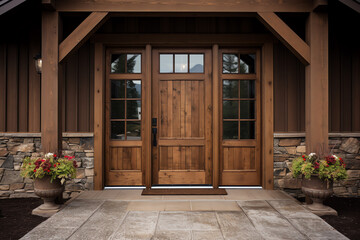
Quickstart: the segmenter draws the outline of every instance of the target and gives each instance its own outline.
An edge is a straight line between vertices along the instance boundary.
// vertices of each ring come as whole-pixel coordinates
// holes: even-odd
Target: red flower
[[[47,172],[50,172],[50,170],[47,170]]]
[[[54,167],[56,167],[56,164],[54,164]]]
[[[34,172],[36,172],[35,168],[33,171]]]
[[[326,167],[329,167],[329,165],[326,165]]]
[[[28,164],[31,165],[31,163]]]
[[[55,158],[58,156],[55,154],[52,156]]]
[[[304,159],[303,157],[303,161],[306,161],[305,157]]]
[[[40,161],[45,162],[45,160],[43,159]]]
[[[305,155],[302,155],[302,158],[305,158]]]

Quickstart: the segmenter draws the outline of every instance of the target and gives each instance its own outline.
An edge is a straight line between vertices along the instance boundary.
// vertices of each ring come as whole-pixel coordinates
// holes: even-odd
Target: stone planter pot
[[[50,182],[51,178],[50,176],[44,176],[43,178],[39,179],[38,178],[34,180],[34,193],[43,199],[44,202],[45,203],[38,207],[38,209],[43,210],[56,210],[60,208],[60,205],[59,205],[55,203],[55,199],[62,194],[64,190],[64,186],[61,184],[60,179],[54,179],[52,183]]]
[[[317,175],[312,175],[310,179],[306,179],[303,175],[302,182],[302,191],[304,194],[312,199],[313,203],[307,206],[308,209],[315,211],[326,211],[330,208],[324,205],[323,206],[323,202],[326,198],[330,197],[333,193],[333,182],[331,181],[324,180],[320,179]]]

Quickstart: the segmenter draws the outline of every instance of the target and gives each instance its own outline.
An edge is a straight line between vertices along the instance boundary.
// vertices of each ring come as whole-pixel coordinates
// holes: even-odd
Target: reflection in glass
[[[223,54],[223,73],[237,73],[239,72],[238,67],[238,56],[235,54]]]
[[[204,55],[202,54],[190,54],[190,73],[203,73],[204,71]]]
[[[113,54],[111,57],[111,73],[125,73],[125,72],[126,54]]]
[[[253,121],[241,121],[240,124],[240,139],[255,139],[255,122]]]
[[[125,80],[111,80],[111,98],[125,98]]]
[[[244,74],[255,73],[255,54],[240,54],[240,73]]]
[[[115,121],[111,122],[111,138],[114,139],[124,140],[125,138],[125,122],[121,121]]]
[[[139,80],[127,80],[127,90],[126,97],[129,98],[141,98],[141,81]]]
[[[141,119],[141,101],[139,100],[127,100],[127,119]]]
[[[172,73],[173,71],[173,54],[160,54],[160,73]]]
[[[238,122],[236,121],[223,121],[223,139],[238,139]]]
[[[251,100],[241,100],[240,103],[240,119],[254,119],[255,117],[255,101]]]
[[[238,119],[238,101],[236,100],[234,101],[223,101],[223,119]]]
[[[238,98],[238,80],[223,80],[223,98]]]
[[[126,129],[127,136],[127,140],[140,140],[141,138],[141,126],[140,122],[136,122],[138,121],[134,122],[127,122],[127,131]]]
[[[141,73],[141,54],[127,54],[127,73]]]
[[[240,80],[240,98],[255,98],[255,81],[253,80]]]
[[[111,119],[124,119],[125,117],[125,101],[123,100],[112,100],[111,103]]]
[[[175,54],[175,73],[187,73],[188,71],[188,55],[186,54]]]

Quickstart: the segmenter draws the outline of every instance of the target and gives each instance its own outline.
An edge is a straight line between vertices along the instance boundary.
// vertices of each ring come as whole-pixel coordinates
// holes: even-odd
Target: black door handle
[[[156,147],[157,145],[157,136],[156,138],[157,132],[157,128],[152,128],[153,138],[153,146]]]

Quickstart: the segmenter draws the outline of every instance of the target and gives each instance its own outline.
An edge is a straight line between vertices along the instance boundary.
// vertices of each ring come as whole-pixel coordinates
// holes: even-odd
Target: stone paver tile
[[[76,217],[65,217],[61,215],[55,216],[52,217],[47,220],[36,227],[39,228],[44,229],[61,227],[62,228],[77,228],[81,226],[88,218],[91,215],[89,214],[88,216]]]
[[[84,217],[86,218],[90,216],[99,206],[103,204],[104,201],[98,200],[90,200],[76,199],[63,209],[52,217],[59,217],[57,218],[66,217]]]
[[[307,239],[305,236],[292,226],[288,220],[282,216],[265,201],[238,201],[240,206],[254,225],[257,231],[261,234],[263,238],[268,239]]]
[[[156,211],[142,211],[144,212],[136,211],[130,211],[126,216],[123,222],[120,226],[115,232],[110,239],[150,239],[154,235],[157,221],[159,213]]]
[[[239,211],[241,210],[236,201],[191,201],[191,205],[192,211]]]
[[[154,240],[190,240],[192,239],[190,230],[179,230],[167,231],[163,230],[165,231],[156,231],[155,235],[150,239]]]
[[[219,227],[219,225],[216,217],[216,213],[214,212],[208,212],[203,211],[199,212],[188,212],[189,216],[190,214],[191,224],[191,229],[194,230],[220,230]]]
[[[305,208],[298,203],[294,201],[290,200],[269,200],[268,203],[279,212],[284,216],[287,218],[303,218],[320,219],[318,216],[305,209]]]
[[[165,210],[166,202],[164,201],[130,201],[128,207],[128,211],[163,211]]]
[[[192,239],[195,240],[222,240],[224,239],[220,230],[216,230],[216,231],[213,230],[209,231],[193,230],[192,233]]]
[[[189,214],[188,213],[190,212],[185,212],[181,211],[177,212],[172,212],[168,211],[170,212],[160,212],[160,213],[157,226],[157,231],[163,232],[162,231],[183,230],[191,230],[192,224],[191,218]]]
[[[191,209],[190,201],[166,201],[165,207],[165,211],[190,211]]]
[[[311,239],[334,240],[339,240],[348,239],[343,235],[336,230],[331,226],[321,219],[296,219],[292,218],[291,220],[290,218],[291,223],[299,230],[306,235]]]
[[[163,200],[224,200],[224,197],[221,195],[164,195],[163,198]]]
[[[108,239],[112,234],[118,227],[122,222],[126,214],[126,210],[127,208],[128,202],[120,201],[106,201],[80,228],[72,235],[70,239]]]
[[[260,235],[256,230],[252,224],[243,211],[232,211],[234,212],[226,211],[221,211],[216,213],[217,215],[221,230],[226,240],[227,239],[235,239],[233,240],[242,239],[247,239],[251,240],[262,239]]]
[[[69,239],[72,240],[106,240],[114,233],[114,229],[104,228],[98,227],[100,228],[81,228],[76,231]]]
[[[61,240],[66,239],[74,232],[76,228],[59,228],[61,227],[55,228],[39,228],[37,227],[20,239],[25,240]]]

